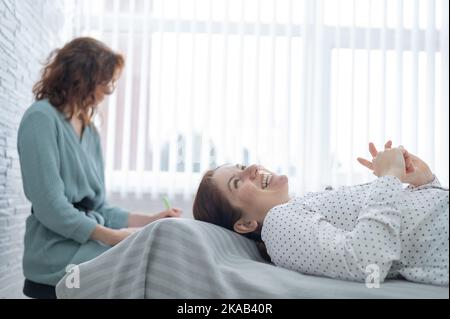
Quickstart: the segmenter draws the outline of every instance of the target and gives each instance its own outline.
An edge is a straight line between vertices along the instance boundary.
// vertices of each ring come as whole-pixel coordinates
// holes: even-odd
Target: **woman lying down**
[[[225,165],[207,172],[200,183],[193,207],[193,214],[196,219],[222,226],[255,240],[262,253],[266,252],[275,265],[308,274],[355,281],[364,281],[377,284],[388,278],[402,277],[410,281],[447,286],[449,282],[449,194],[448,189],[443,188],[424,162],[401,147],[392,148],[390,140],[385,146],[384,151],[378,152],[373,144],[368,145],[373,161],[359,158],[359,162],[371,170],[379,178],[369,183],[319,192],[309,193],[302,197],[289,197],[288,177],[275,174],[260,166]],[[408,187],[404,188],[402,183],[408,183]],[[368,280],[369,273],[372,278]]]

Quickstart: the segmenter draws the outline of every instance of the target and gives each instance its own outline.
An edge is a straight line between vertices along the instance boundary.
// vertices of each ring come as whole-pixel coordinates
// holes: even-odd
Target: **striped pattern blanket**
[[[449,298],[449,287],[439,287],[413,283],[401,280],[389,280],[382,284],[380,288],[366,288],[364,283],[350,282],[305,275],[267,263],[261,258],[253,241],[226,229],[210,224],[190,219],[172,218],[157,221],[145,227],[93,260],[78,265],[66,274],[56,286],[57,298],[176,298],[185,299],[208,298],[399,298]]]

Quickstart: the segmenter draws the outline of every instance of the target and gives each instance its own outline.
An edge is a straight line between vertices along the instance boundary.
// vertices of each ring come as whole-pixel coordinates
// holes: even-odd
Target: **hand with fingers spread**
[[[372,163],[373,171],[375,175],[380,177],[389,175],[397,177],[401,182],[404,177],[406,169],[405,162],[403,155],[402,149],[398,148],[385,148],[385,150],[378,152],[376,156],[373,158]]]
[[[407,183],[417,187],[418,186],[426,184],[430,182],[434,179],[434,176],[427,164],[422,160],[418,157],[410,153],[401,146],[399,146],[404,158],[405,166],[405,173],[401,180],[403,183]],[[373,171],[376,176],[380,176],[374,171],[373,162],[363,158],[357,158],[359,163]],[[374,158],[378,155],[378,151],[373,143],[369,143],[369,151]],[[385,145],[385,150],[392,148],[392,141],[388,141]]]
[[[406,164],[406,159],[404,155],[407,154],[403,148],[401,147],[392,150],[392,142],[388,141],[385,145],[384,151],[378,151],[373,143],[369,143],[369,151],[373,157],[372,161],[367,160],[362,158],[357,158],[360,163],[373,171],[373,174],[379,177],[387,175],[392,175],[398,177],[402,181],[406,173],[407,167],[411,171],[411,163]],[[393,163],[389,163],[390,160]]]

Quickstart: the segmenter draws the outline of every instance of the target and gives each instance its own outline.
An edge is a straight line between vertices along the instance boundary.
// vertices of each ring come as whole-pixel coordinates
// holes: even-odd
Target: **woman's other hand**
[[[171,217],[180,217],[182,212],[182,210],[178,208],[173,208],[166,210],[156,214],[155,216],[155,220]]]
[[[117,244],[137,230],[132,228],[114,229],[109,228],[101,225],[96,225],[90,239],[98,241],[110,246],[113,246]]]
[[[129,232],[131,234],[132,234],[141,230],[143,228],[141,227],[129,227],[120,229],[121,230]]]
[[[126,238],[130,235],[137,231],[137,228],[124,228],[122,229],[114,229],[112,234],[110,238],[110,242],[106,244],[113,246],[117,244]]]
[[[155,214],[150,214],[134,212],[129,214],[128,223],[128,227],[134,228],[135,227],[142,227],[157,220],[164,218],[176,217],[180,217],[182,212],[182,210],[178,208],[170,208],[172,209],[165,210]]]
[[[410,153],[409,152],[409,156],[413,167],[414,168],[412,172],[407,172],[403,181],[401,182],[407,183],[416,187],[430,183],[434,180],[434,175],[428,165],[422,160],[418,157]]]

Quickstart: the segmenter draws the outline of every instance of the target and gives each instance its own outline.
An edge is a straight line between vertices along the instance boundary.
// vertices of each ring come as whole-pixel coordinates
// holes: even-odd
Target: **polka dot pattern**
[[[379,271],[379,279],[402,277],[410,281],[448,286],[449,266],[449,190],[441,187],[436,177],[431,183],[415,188],[409,186],[405,189],[399,179],[392,176],[384,176],[370,183],[319,192],[309,193],[302,197],[296,197],[287,203],[272,208],[265,218],[262,230],[262,238],[275,265],[308,274],[357,281],[365,281],[374,264]]]

